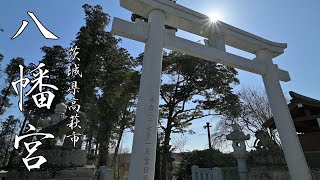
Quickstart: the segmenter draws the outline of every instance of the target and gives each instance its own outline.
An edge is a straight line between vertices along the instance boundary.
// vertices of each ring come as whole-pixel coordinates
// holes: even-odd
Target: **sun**
[[[216,21],[221,20],[221,17],[219,13],[211,13],[213,14],[209,14],[210,21],[213,22],[218,22]]]

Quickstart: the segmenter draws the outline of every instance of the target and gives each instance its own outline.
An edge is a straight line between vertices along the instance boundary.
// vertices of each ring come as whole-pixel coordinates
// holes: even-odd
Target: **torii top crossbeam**
[[[121,6],[137,14],[147,18],[150,12],[155,9],[161,10],[166,13],[165,24],[180,29],[202,36],[209,39],[213,37],[216,38],[222,36],[222,42],[217,41],[224,47],[228,45],[254,54],[260,50],[269,50],[272,54],[275,57],[282,54],[287,45],[284,43],[275,43],[229,25],[219,21],[214,23],[210,21],[208,16],[202,14],[166,0],[120,0]],[[165,36],[164,47],[173,50],[185,53],[205,60],[219,63],[257,74],[262,75],[266,74],[267,71],[265,66],[257,61],[253,61],[249,59],[232,54],[220,49],[207,46],[178,37],[167,32]],[[112,32],[115,34],[145,43],[148,39],[149,27],[147,23],[132,23],[115,17],[112,27]],[[278,79],[286,82],[291,80],[288,72],[280,69],[274,64],[278,78]]]
[[[209,38],[210,34],[210,30],[209,25],[210,21],[208,16],[171,2],[167,0],[120,0],[121,6],[141,16],[147,18],[150,12],[155,9],[159,9],[165,12],[166,16],[165,24],[206,38]],[[275,57],[283,53],[285,48],[287,47],[287,43],[278,43],[270,41],[260,37],[237,28],[227,24],[220,21],[216,22],[218,28],[217,30],[224,35],[225,44],[254,54],[260,50],[267,49],[271,51]]]

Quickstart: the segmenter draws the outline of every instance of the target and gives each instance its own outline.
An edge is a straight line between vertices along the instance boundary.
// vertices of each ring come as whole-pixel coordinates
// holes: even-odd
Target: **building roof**
[[[309,133],[320,132],[319,124],[318,123],[317,119],[320,118],[320,101],[297,93],[292,91],[288,92],[292,98],[289,103],[288,106],[297,132],[302,133]],[[266,122],[265,122],[263,126],[272,129],[276,129],[276,126],[273,118],[271,118],[271,119]]]

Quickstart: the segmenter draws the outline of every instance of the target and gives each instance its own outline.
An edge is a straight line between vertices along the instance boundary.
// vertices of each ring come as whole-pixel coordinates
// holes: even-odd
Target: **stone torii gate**
[[[148,23],[140,21],[133,23],[118,18],[114,18],[112,28],[112,33],[128,38],[145,43],[145,48],[136,117],[134,137],[129,172],[129,180],[149,180],[154,179],[155,165],[155,159],[157,136],[157,130],[160,83],[161,83],[162,57],[163,47],[209,61],[219,63],[260,75],[261,75],[266,89],[269,101],[275,121],[280,137],[285,157],[292,180],[308,180],[312,178],[307,164],[288,108],[279,81],[288,82],[290,79],[288,72],[280,69],[274,64],[272,60],[283,53],[287,45],[282,43],[275,43],[239,29],[225,23],[219,21],[215,22],[210,22],[209,17],[179,5],[166,0],[120,0],[121,6],[135,13],[148,19]],[[171,26],[206,38],[205,45],[190,41],[176,36],[174,31],[164,29],[165,25]],[[257,55],[253,60],[248,59],[226,52],[225,44],[233,47]]]

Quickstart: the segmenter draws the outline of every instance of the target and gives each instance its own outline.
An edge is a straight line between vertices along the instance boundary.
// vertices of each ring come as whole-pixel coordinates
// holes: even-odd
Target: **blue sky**
[[[289,71],[292,81],[282,84],[283,89],[286,94],[290,91],[294,91],[320,100],[320,95],[319,90],[320,86],[318,80],[320,63],[318,54],[320,50],[318,42],[320,42],[320,13],[319,9],[320,5],[320,1],[312,0],[301,1],[295,0],[271,0],[267,1],[247,0],[200,0],[178,0],[179,4],[208,15],[215,13],[219,13],[222,21],[239,28],[270,40],[277,42],[287,43],[288,47],[285,51],[285,53],[274,60],[282,69]],[[103,7],[104,11],[112,17],[118,17],[123,19],[130,20],[131,13],[120,7],[118,0],[89,0],[65,1],[59,0],[51,1],[29,0],[20,1],[16,0],[10,1],[1,1],[0,22],[0,27],[4,29],[4,32],[0,32],[0,53],[4,55],[5,60],[2,66],[14,57],[24,57],[27,63],[33,62],[37,63],[43,55],[39,49],[43,46],[47,46],[60,45],[64,47],[68,47],[81,26],[84,25],[84,13],[81,7],[85,2],[92,5],[99,4]],[[187,150],[207,148],[206,130],[202,127],[206,121],[215,122],[216,118],[212,119],[196,120],[192,127],[198,134],[191,136],[186,146]],[[34,23],[27,13],[29,11],[33,12],[44,25],[48,29],[61,38],[58,40],[45,40]],[[241,84],[246,86],[263,87],[261,77],[250,73],[239,71],[239,77]],[[121,46],[127,49],[132,56],[136,56],[142,52],[144,48],[144,44],[123,38]],[[20,27],[22,20],[28,20],[29,24],[23,33],[14,40],[10,39]],[[179,31],[177,35],[195,41],[202,40],[200,37],[194,36],[184,32]],[[255,56],[227,47],[227,51],[250,58]],[[132,136],[128,134],[125,141],[124,147],[131,149],[131,142]],[[12,109],[7,111],[7,115],[17,113],[18,109]],[[11,102],[17,107],[18,100],[14,98]],[[110,30],[111,26],[106,29]]]

